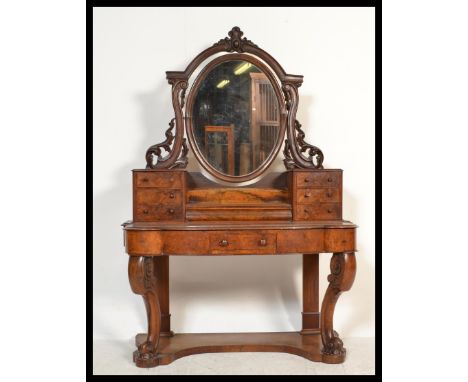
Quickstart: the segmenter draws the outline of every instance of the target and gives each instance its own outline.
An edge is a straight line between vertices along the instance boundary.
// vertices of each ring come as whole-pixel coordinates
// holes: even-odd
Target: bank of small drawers
[[[340,220],[342,216],[342,174],[341,170],[306,170],[302,171],[293,171],[294,213],[294,220]]]
[[[147,221],[177,221],[184,220],[183,197],[183,173],[176,171],[134,171],[134,221],[144,222]]]

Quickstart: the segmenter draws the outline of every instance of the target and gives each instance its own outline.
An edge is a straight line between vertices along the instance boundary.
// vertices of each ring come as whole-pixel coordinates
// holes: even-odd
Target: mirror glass
[[[280,129],[280,109],[274,89],[268,77],[257,67],[248,61],[234,60],[223,62],[216,66],[203,78],[195,95],[192,112],[192,129],[199,150],[209,164],[218,171],[224,174],[234,176],[242,176],[255,171],[267,158],[278,142]]]

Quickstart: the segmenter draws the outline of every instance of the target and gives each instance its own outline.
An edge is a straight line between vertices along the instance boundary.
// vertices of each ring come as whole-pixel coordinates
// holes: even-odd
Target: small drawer
[[[182,175],[180,172],[166,171],[142,171],[134,173],[135,179],[135,183],[136,187],[145,187],[168,188],[182,188]]]
[[[309,204],[319,202],[341,202],[340,195],[340,190],[337,188],[298,188],[296,192],[296,200],[298,204]]]
[[[341,219],[341,203],[314,203],[316,204],[304,205],[297,205],[296,208],[295,220],[330,220]]]
[[[341,172],[335,171],[329,171],[325,172],[319,171],[310,171],[306,172],[296,172],[296,187],[338,187],[340,184],[341,176]]]
[[[183,220],[183,210],[181,205],[175,206],[170,206],[163,204],[149,205],[151,204],[141,204],[136,207],[134,221],[166,221]]]
[[[182,205],[182,191],[175,189],[157,189],[144,188],[140,189],[135,189],[135,202],[137,205],[146,204],[152,205],[156,204],[177,205]]]
[[[214,254],[249,254],[253,253],[257,254],[261,253],[270,254],[274,254],[276,251],[276,233],[268,233],[245,231],[227,231],[225,232],[215,232],[210,234],[210,251]]]

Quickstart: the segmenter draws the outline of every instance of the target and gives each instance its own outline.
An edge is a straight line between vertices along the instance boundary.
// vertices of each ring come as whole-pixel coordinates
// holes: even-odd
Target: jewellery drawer
[[[180,172],[172,171],[141,171],[139,172],[134,172],[134,176],[135,186],[139,188],[142,187],[170,188],[181,188],[183,184],[182,179],[182,175]]]
[[[137,205],[144,204],[148,204],[150,205],[155,204],[178,205],[182,205],[182,191],[175,189],[144,188],[140,189],[135,189],[135,202]]]
[[[134,213],[135,214],[134,219],[136,221],[166,221],[183,220],[183,210],[182,205],[176,205],[172,206],[164,204],[147,204],[143,203],[136,206]]]
[[[339,186],[341,182],[341,171],[308,171],[304,172],[296,172],[296,187],[330,187],[334,188]]]
[[[341,219],[341,203],[313,203],[315,204],[301,205],[297,205],[296,208],[295,220],[328,220]]]
[[[317,202],[341,202],[340,194],[340,190],[337,188],[298,188],[296,192],[297,197],[296,200],[298,204],[309,204]]]
[[[210,250],[212,254],[251,254],[253,250],[256,253],[274,254],[276,251],[276,233],[268,233],[245,231],[227,231],[225,232],[216,232],[210,233]]]

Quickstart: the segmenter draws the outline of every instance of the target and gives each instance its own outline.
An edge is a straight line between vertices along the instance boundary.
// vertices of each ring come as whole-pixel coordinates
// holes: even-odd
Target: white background
[[[300,88],[300,101],[298,114],[308,141],[320,147],[325,155],[325,168],[344,168],[343,217],[359,224],[357,248],[358,270],[355,283],[350,293],[343,294],[335,313],[335,327],[342,336],[374,336],[374,228],[375,188],[374,173],[374,102],[374,33],[374,10],[370,8],[352,9],[329,8],[311,9],[260,9],[226,8],[222,9],[162,8],[99,8],[94,10],[93,130],[94,144],[94,212],[93,216],[94,238],[94,338],[128,338],[146,329],[146,315],[142,299],[131,292],[127,276],[128,257],[123,248],[121,223],[132,216],[131,169],[145,167],[144,155],[148,146],[165,140],[164,133],[173,114],[170,88],[165,77],[165,70],[183,70],[198,53],[224,37],[237,24],[248,38],[274,56],[288,73],[304,75],[304,83]],[[170,257],[170,296],[172,329],[176,332],[282,331],[301,330],[302,290],[302,255],[291,256],[197,257]],[[330,256],[324,253],[321,257],[321,296],[326,290]],[[284,172],[281,151],[272,169]],[[199,170],[198,163],[190,157],[190,169]],[[176,18],[179,26],[174,28]]]
[[[0,65],[0,100],[3,107],[0,114],[0,163],[4,185],[1,196],[2,265],[0,269],[2,344],[0,351],[3,380],[22,381],[44,375],[51,381],[62,381],[65,373],[68,381],[83,381],[85,372],[85,282],[91,271],[85,274],[85,50],[85,11],[83,1],[13,1],[4,4],[0,13],[0,32],[3,37]],[[449,379],[459,380],[466,372],[467,315],[465,306],[467,257],[465,244],[467,207],[466,154],[468,119],[466,111],[468,80],[466,2],[454,0],[445,2],[394,0],[384,2],[383,31],[383,279],[383,381],[426,379],[431,380]],[[449,182],[450,186],[440,186],[441,179]],[[26,206],[28,215],[17,212]],[[141,308],[139,300],[134,309]]]

